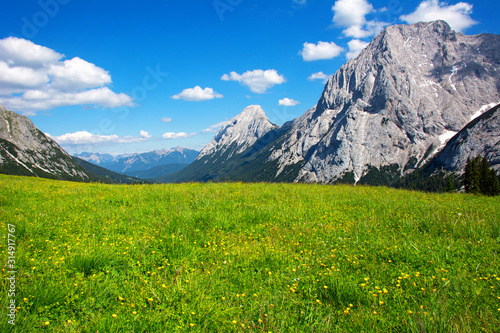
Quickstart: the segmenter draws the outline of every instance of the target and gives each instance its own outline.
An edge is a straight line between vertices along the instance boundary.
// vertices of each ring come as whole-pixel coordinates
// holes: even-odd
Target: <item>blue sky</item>
[[[28,116],[42,131],[49,134],[71,154],[85,151],[114,153],[142,152],[181,146],[200,150],[209,142],[219,127],[251,104],[261,105],[271,121],[279,125],[300,116],[317,102],[323,89],[325,79],[361,50],[384,26],[442,19],[446,20],[455,30],[469,34],[500,33],[498,19],[500,1],[476,1],[338,0],[202,0],[137,1],[75,0],[0,0],[0,102],[9,109]]]

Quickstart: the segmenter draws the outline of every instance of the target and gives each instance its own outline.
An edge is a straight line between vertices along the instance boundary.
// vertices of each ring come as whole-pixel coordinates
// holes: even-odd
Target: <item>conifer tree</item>
[[[465,170],[464,178],[464,182],[465,192],[467,193],[471,193],[472,191],[472,161],[469,156],[467,159]]]
[[[492,168],[491,167],[490,174],[490,191],[489,195],[495,196],[500,194],[500,184],[496,171]]]
[[[495,170],[489,168],[489,163],[486,157],[482,157],[478,155],[478,156],[472,159],[468,158],[467,160],[464,177],[464,183],[465,191],[469,193],[491,195],[491,196],[500,194],[500,184]]]

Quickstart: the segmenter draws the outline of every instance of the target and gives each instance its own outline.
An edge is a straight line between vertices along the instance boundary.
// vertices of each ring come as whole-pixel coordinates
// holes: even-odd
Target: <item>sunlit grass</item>
[[[383,188],[294,184],[245,184],[239,183],[123,186],[62,182],[0,175],[0,212],[3,241],[0,250],[7,261],[7,224],[16,225],[16,303],[18,310],[14,329],[2,315],[0,331],[35,332],[229,332],[233,331],[266,332],[310,332],[314,331],[363,332],[495,332],[500,325],[500,275],[498,254],[500,250],[500,201],[494,198],[457,194],[428,194]],[[4,267],[0,291],[3,305],[10,301]]]

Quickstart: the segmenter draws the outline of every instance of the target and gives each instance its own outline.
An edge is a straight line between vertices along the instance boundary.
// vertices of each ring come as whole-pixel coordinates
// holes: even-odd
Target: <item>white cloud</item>
[[[90,88],[100,87],[111,83],[111,78],[107,71],[78,57],[63,62],[59,62],[51,66],[50,71],[52,78],[52,83],[49,85],[53,88],[64,90],[76,90]]]
[[[303,49],[299,53],[303,58],[304,61],[312,61],[326,59],[331,59],[339,55],[343,50],[343,48],[337,45],[333,42],[323,42],[321,41],[316,44],[307,42],[303,44]]]
[[[348,37],[359,38],[364,38],[376,35],[384,29],[388,24],[384,22],[372,21],[367,21],[363,26],[359,25],[353,25],[343,30],[343,34]]]
[[[44,67],[48,64],[55,63],[65,56],[46,47],[34,44],[33,42],[24,39],[13,37],[9,37],[0,40],[0,58],[8,64],[14,66],[39,67]]]
[[[348,37],[359,38],[364,38],[376,35],[386,26],[390,24],[383,22],[381,22],[374,20],[367,21],[365,16],[375,11],[372,5],[367,0],[337,0],[332,8],[334,14],[333,21],[336,26],[344,27],[343,34]]]
[[[356,58],[359,54],[369,43],[362,41],[358,39],[353,39],[347,43],[348,45],[349,50],[346,55],[347,59],[352,59]]]
[[[120,137],[117,135],[103,135],[95,134],[85,131],[76,131],[78,132],[64,134],[60,136],[52,136],[50,137],[61,145],[87,145],[91,144],[96,145],[117,144],[122,143],[134,143],[146,141],[152,137],[147,131],[140,130],[140,136],[128,136]]]
[[[332,8],[334,12],[333,22],[339,26],[347,27],[355,25],[362,25],[366,23],[365,16],[369,13],[373,11],[373,6],[365,0],[337,0]]]
[[[470,17],[472,13],[473,5],[464,2],[460,2],[454,5],[447,5],[447,3],[436,0],[427,0],[421,2],[414,12],[408,15],[402,15],[400,19],[410,24],[423,21],[424,22],[439,20],[444,20],[450,25],[453,30],[459,31],[463,31],[473,25],[479,23]]]
[[[161,118],[162,123],[163,122],[168,122],[166,123],[171,122],[173,121],[172,118],[166,117],[165,117]]]
[[[148,139],[152,137],[147,131],[141,130],[140,133],[140,137],[143,138]]]
[[[241,75],[233,71],[229,74],[225,74],[220,78],[225,81],[238,81],[242,85],[248,87],[251,91],[255,93],[262,94],[275,85],[284,83],[287,80],[274,69],[264,70],[256,69],[258,70],[248,71],[242,74]]]
[[[56,107],[76,105],[98,105],[102,107],[114,108],[121,106],[133,106],[132,98],[123,93],[117,94],[113,92],[107,87],[93,89],[74,92],[64,92],[52,89],[38,90],[28,90],[20,96],[1,98],[3,104],[10,109],[26,111],[43,110],[51,109]]]
[[[193,133],[177,132],[166,132],[168,133],[164,133],[162,136],[163,139],[173,139],[188,138],[197,135],[197,133]]]
[[[62,61],[63,55],[43,46],[37,45],[25,39],[9,37],[0,40],[0,100],[7,108],[26,114],[35,114],[35,111],[50,109],[56,107],[74,105],[92,105],[104,107],[134,106],[133,99],[124,93],[115,93],[106,86],[112,83],[109,73],[103,69],[78,57]]]
[[[40,87],[48,84],[50,80],[48,74],[42,71],[38,71],[34,69],[26,67],[11,67],[5,62],[0,60],[0,95],[9,95],[13,93],[17,93],[22,92],[28,89]]]
[[[203,89],[199,86],[195,86],[194,88],[189,88],[185,89],[180,93],[173,96],[171,98],[178,100],[180,99],[188,101],[201,101],[210,100],[216,98],[221,98],[224,96],[218,93],[217,93],[211,88],[207,87]]]
[[[277,105],[288,106],[294,106],[298,104],[300,104],[300,102],[292,99],[286,98],[279,100],[279,104]]]
[[[309,81],[320,80],[322,80],[323,83],[326,83],[330,77],[332,75],[327,75],[321,71],[319,72],[318,72],[311,74],[308,78]]]
[[[223,127],[230,122],[228,121],[224,121],[211,125],[207,128],[202,130],[202,133],[216,133],[219,129]]]

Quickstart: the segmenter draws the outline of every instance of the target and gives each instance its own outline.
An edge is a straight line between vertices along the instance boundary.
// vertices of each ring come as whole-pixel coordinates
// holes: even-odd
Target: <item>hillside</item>
[[[455,194],[430,194],[397,190],[380,187],[328,186],[308,184],[276,184],[206,183],[130,186],[79,183],[0,175],[0,210],[5,230],[15,236],[16,327],[0,320],[0,332],[76,331],[101,332],[173,332],[177,331],[230,332],[236,331],[309,332],[496,332],[500,324],[497,296],[500,285],[498,249],[500,202],[497,198]],[[10,285],[2,282],[0,289],[1,301],[6,304]],[[3,282],[9,273],[1,272]]]
[[[80,166],[54,141],[38,129],[29,119],[14,112],[8,111],[0,104],[0,173],[18,175],[32,176],[55,179],[79,181],[91,181],[96,179],[92,175],[88,173]]]
[[[449,172],[455,172],[462,173],[465,168],[467,158],[473,158],[479,155],[484,156],[488,159],[491,167],[498,171],[500,170],[500,104],[494,107],[472,121],[468,124],[448,142],[444,148],[436,157],[431,164],[429,168],[436,169],[441,168]]]
[[[77,163],[85,170],[89,173],[95,176],[95,180],[106,183],[119,184],[131,184],[135,182],[139,182],[144,180],[137,177],[133,177],[114,172],[91,163],[77,157],[73,156],[72,159]]]

